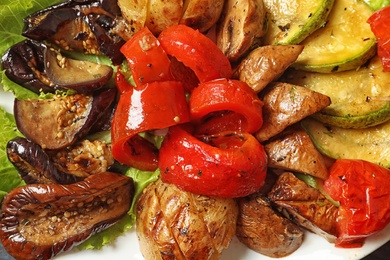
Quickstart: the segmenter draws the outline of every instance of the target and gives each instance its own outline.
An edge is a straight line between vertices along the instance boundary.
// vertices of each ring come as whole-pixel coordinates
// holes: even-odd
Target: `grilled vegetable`
[[[119,52],[119,48],[125,43],[121,36],[115,34],[117,23],[117,18],[122,16],[116,0],[86,0],[82,1],[72,0],[66,0],[66,1],[46,8],[32,14],[24,19],[24,27],[21,35],[39,41],[47,41],[59,46],[65,50],[75,50],[82,51],[89,54],[103,54],[110,58],[114,64],[120,64],[123,60],[123,55]]]
[[[179,190],[175,185],[163,183],[160,179],[144,189],[137,202],[136,207],[136,231],[139,239],[141,251],[145,259],[149,260],[162,259],[217,259],[220,257],[222,250],[228,246],[236,231],[236,223],[238,212],[238,208],[236,202],[232,199],[215,198],[197,195]]]
[[[298,122],[302,119],[317,112],[326,107],[331,103],[329,97],[306,88],[296,85],[278,82],[273,84],[266,90],[261,93],[264,104],[263,111],[264,115],[262,128],[255,135],[257,139],[261,142],[265,141],[283,131],[287,126],[292,125]]]
[[[98,140],[90,141],[85,139],[72,146],[67,147],[64,149],[60,150],[53,155],[51,159],[57,168],[62,171],[79,177],[84,178],[88,177],[89,175],[96,174],[110,170],[114,163],[114,159],[111,150],[111,145],[105,143],[105,142]]]
[[[113,69],[109,66],[86,61],[81,61],[67,58],[58,51],[48,47],[43,43],[30,40],[25,40],[10,47],[2,58],[2,66],[6,74],[10,79],[26,88],[31,90],[36,93],[43,92],[47,93],[49,92],[53,93],[57,90],[73,90],[79,93],[90,93],[104,87],[113,74]]]
[[[303,232],[295,223],[275,212],[270,203],[266,198],[257,194],[239,199],[239,207],[240,211],[237,223],[237,230],[236,235],[239,240],[251,249],[261,254],[271,257],[284,257],[289,255],[299,248],[303,241]]]
[[[218,22],[216,40],[218,46],[230,61],[234,62],[240,59],[252,49],[259,46],[262,36],[264,36],[266,29],[265,8],[264,10],[263,0],[247,0],[243,1],[229,0],[225,2],[224,7],[220,18]]]
[[[300,85],[317,92],[330,97],[332,101],[330,105],[313,116],[322,122],[333,125],[345,128],[364,128],[380,124],[390,119],[390,101],[389,103],[390,89],[387,87],[390,82],[390,73],[383,72],[383,67],[381,61],[378,57],[374,57],[367,65],[359,69],[331,74],[323,73],[307,72],[299,70],[290,70],[284,74],[280,80],[292,84]]]
[[[259,47],[250,52],[240,63],[234,73],[233,77],[245,82],[253,89],[257,92],[259,92],[264,89],[267,85],[278,78],[297,58],[303,49],[303,45],[268,45]]]
[[[189,26],[202,32],[205,32],[213,26],[217,21],[222,11],[224,0],[189,0],[187,1],[171,0],[166,1],[162,0],[143,0],[139,1],[129,0],[118,0],[118,4],[125,19],[130,26],[131,33],[136,33],[144,27],[148,27],[156,36],[165,29],[171,26],[181,24]]]
[[[372,12],[368,5],[362,1],[348,0],[336,0],[328,17],[328,21],[325,26],[317,30],[300,43],[306,47],[293,65],[298,68],[311,71],[328,73],[355,69],[364,64],[376,54],[376,39],[367,21]]]
[[[389,147],[390,129],[390,121],[373,127],[361,129],[347,129],[322,123],[312,119],[305,119],[302,123],[302,125],[310,136],[317,149],[323,154],[331,158],[336,159],[348,158],[351,159],[363,159],[386,167],[390,167],[390,152],[388,148]]]
[[[3,216],[0,222],[0,237],[6,251],[16,259],[49,259],[62,252],[67,251],[84,241],[94,234],[107,228],[119,221],[129,210],[134,191],[133,181],[130,177],[108,172],[91,176],[83,181],[71,185],[48,184],[31,184],[13,189],[4,199],[2,206]]]
[[[268,29],[264,39],[264,44],[298,44],[304,40],[308,36],[319,28],[326,24],[328,15],[332,8],[335,0],[322,0],[318,1],[304,0],[263,0],[267,15],[268,25]]]
[[[390,72],[390,36],[389,32],[390,14],[390,7],[387,7],[377,11],[370,16],[367,22],[370,24],[370,27],[377,39],[378,43],[378,48],[377,50],[379,58],[380,56],[385,71]]]
[[[265,150],[268,156],[268,167],[282,169],[294,172],[299,172],[313,176],[322,179],[327,179],[329,175],[326,163],[324,158],[320,152],[316,148],[306,131],[298,125],[293,126],[288,128],[280,134],[273,138],[264,145]]]
[[[60,171],[53,163],[48,154],[38,145],[22,137],[18,137],[9,141],[6,148],[8,159],[17,169],[22,179],[28,184],[37,183],[43,183],[47,184],[52,183],[67,184],[74,183],[83,179],[83,178]]]
[[[218,20],[223,9],[224,5],[226,1],[222,0],[188,0],[184,2],[184,10],[183,14],[179,23],[184,24],[192,28],[197,29],[201,32],[205,32],[213,26]]]
[[[384,229],[390,223],[390,205],[389,203],[390,189],[389,169],[373,163],[362,160],[353,160],[345,159],[343,160],[337,160],[330,168],[330,176],[324,183],[323,188],[332,198],[340,202],[340,210],[339,208],[336,224],[338,235],[336,242],[336,247],[361,247],[367,237]]]
[[[268,198],[274,203],[276,204],[278,210],[294,221],[299,225],[325,238],[330,242],[335,242],[337,234],[336,225],[336,219],[338,215],[338,208],[333,204],[318,190],[309,186],[304,182],[299,179],[291,172],[285,172],[280,175],[276,183],[268,194]]]
[[[73,144],[78,139],[88,133],[93,126],[105,113],[106,109],[111,109],[111,105],[115,98],[116,89],[110,89],[91,96],[79,94],[64,96],[56,96],[51,99],[38,99],[20,100],[16,99],[14,105],[14,114],[17,126],[21,133],[28,139],[36,143],[45,149],[60,149]]]

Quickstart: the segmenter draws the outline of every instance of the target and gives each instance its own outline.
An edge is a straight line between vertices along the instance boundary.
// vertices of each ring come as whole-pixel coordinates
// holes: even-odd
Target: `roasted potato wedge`
[[[217,259],[220,257],[222,250],[228,246],[236,231],[236,224],[238,213],[238,207],[236,201],[232,199],[214,198],[193,194],[179,190],[175,185],[163,183],[160,179],[146,187],[136,203],[136,230],[139,241],[141,251],[145,259]]]
[[[319,190],[311,187],[299,179],[291,172],[285,172],[279,176],[279,177],[272,189],[268,194],[268,198],[277,205],[277,209],[293,220],[299,225],[325,238],[330,242],[334,242],[337,235],[336,227],[335,225],[338,214],[338,208],[328,200],[326,198]]]
[[[200,31],[201,32],[205,32],[213,26],[218,20],[221,14],[224,4],[225,0],[185,0],[183,11],[184,10],[183,14],[179,23],[184,24]]]
[[[145,26],[148,14],[148,5],[149,1],[147,0],[118,0],[117,2],[122,14],[122,15],[127,22],[126,24],[130,25],[129,31],[133,33],[137,32],[138,31]]]
[[[149,0],[149,4],[148,13],[145,25],[150,29],[150,31],[157,35],[163,30],[173,25],[177,25],[182,17],[183,5],[184,1],[180,0],[168,0],[170,1],[162,0]]]
[[[260,142],[263,142],[283,131],[285,128],[298,122],[302,119],[313,114],[330,105],[331,102],[329,97],[301,86],[284,83],[275,83],[262,93],[262,99],[264,103],[263,112],[264,117],[263,126],[255,135]]]
[[[210,0],[188,0],[184,1],[180,0],[143,0],[139,1],[129,0],[118,0],[118,5],[120,8],[123,16],[129,25],[131,33],[135,33],[136,32],[145,26],[149,28],[153,34],[158,35],[163,30],[173,25],[184,24],[200,31],[205,32],[213,26],[218,20],[221,14],[224,4],[224,0],[218,0],[214,1]]]
[[[217,44],[224,54],[228,57],[230,61],[237,61],[253,47],[259,45],[260,39],[264,35],[266,30],[265,13],[264,5],[262,0],[245,0],[241,1],[231,0],[226,0],[222,13],[217,26]]]
[[[291,254],[299,248],[303,241],[304,233],[295,223],[275,212],[266,198],[257,192],[256,194],[243,198],[239,199],[239,207],[240,211],[237,223],[237,230],[236,235],[239,240],[249,248],[261,254],[271,257],[284,257]]]
[[[233,76],[235,78],[245,82],[253,89],[257,92],[259,92],[265,88],[269,83],[277,79],[297,58],[303,49],[303,45],[268,45],[259,47],[251,51],[239,64]]]
[[[288,128],[275,138],[266,143],[264,147],[268,156],[268,166],[272,168],[278,168],[295,172],[301,172],[322,179],[326,179],[329,175],[324,158],[314,145],[310,137],[300,125],[296,125]]]

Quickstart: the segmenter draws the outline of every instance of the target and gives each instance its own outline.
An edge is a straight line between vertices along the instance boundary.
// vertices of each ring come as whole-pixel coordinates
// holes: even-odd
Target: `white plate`
[[[368,238],[362,248],[346,249],[335,248],[333,244],[328,243],[325,239],[309,232],[305,232],[304,241],[301,247],[288,257],[282,258],[287,260],[322,259],[326,258],[334,260],[351,260],[360,259],[369,254],[390,240],[390,224],[386,229]],[[139,250],[137,237],[134,230],[122,236],[112,243],[112,245],[104,247],[102,250],[89,250],[79,251],[75,249],[69,252],[64,253],[54,258],[60,260],[84,260],[87,258],[97,260],[106,260],[110,258],[117,260],[126,259],[130,260],[143,259],[142,255]],[[264,256],[248,249],[235,238],[229,248],[224,251],[221,260],[234,260],[275,259]],[[13,97],[12,93],[6,93],[0,89],[0,105],[8,112],[12,113]]]

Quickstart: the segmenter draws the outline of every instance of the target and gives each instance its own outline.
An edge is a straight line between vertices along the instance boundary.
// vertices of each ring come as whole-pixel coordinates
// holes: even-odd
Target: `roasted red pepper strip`
[[[112,123],[112,152],[115,159],[121,163],[143,170],[153,171],[157,169],[158,151],[152,144],[137,134],[151,130],[166,128],[173,125],[189,121],[189,113],[184,91],[181,83],[176,81],[155,81],[150,83],[134,88],[129,84],[129,90],[122,93],[117,106]],[[123,80],[120,84],[126,84]]]
[[[214,134],[216,130],[223,131],[227,130],[254,133],[261,128],[263,121],[262,112],[263,102],[259,99],[257,95],[246,83],[237,80],[221,79],[214,80],[202,83],[192,91],[190,98],[190,108],[191,120],[195,122],[199,122],[207,125],[200,126],[206,134]],[[229,111],[227,115],[212,117],[212,112]],[[214,127],[217,125],[218,129]]]
[[[378,44],[378,55],[381,59],[385,71],[390,72],[390,6],[387,6],[373,13],[367,22],[370,24],[371,29],[377,38]]]
[[[220,78],[230,78],[232,75],[232,69],[229,61],[227,58],[211,39],[199,32],[185,25],[175,25],[163,30],[158,39],[167,54],[172,56],[194,71],[200,82],[204,82]]]
[[[237,133],[231,132],[221,133],[217,135],[205,136],[201,140],[196,138],[180,126],[172,126],[169,130],[160,150],[159,165],[161,172],[161,177],[162,181],[175,184],[180,188],[186,191],[209,196],[226,197],[240,197],[248,195],[256,191],[263,185],[267,169],[267,156],[261,144],[251,135],[247,133]]]
[[[338,159],[330,168],[330,176],[324,183],[323,189],[335,200],[340,202],[339,214],[336,225],[338,230],[338,237],[336,241],[336,246],[349,248],[354,247],[361,247],[366,237],[381,230],[387,226],[390,221],[390,205],[389,201],[390,195],[390,170],[373,163],[361,160]]]
[[[139,31],[128,41],[122,46],[120,50],[124,55],[131,69],[135,84],[140,85],[155,81],[160,81],[171,80],[173,79],[170,72],[170,61],[167,55],[157,39],[150,31],[147,27],[145,27]]]

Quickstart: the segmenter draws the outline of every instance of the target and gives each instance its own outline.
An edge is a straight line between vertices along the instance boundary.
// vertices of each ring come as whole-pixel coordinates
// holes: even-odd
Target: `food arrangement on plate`
[[[1,202],[0,237],[5,250],[15,259],[44,259],[81,256],[92,249],[105,250],[131,233],[130,246],[115,256],[125,258],[132,254],[145,259],[225,259],[234,245],[249,253],[247,257],[281,258],[304,257],[302,250],[318,249],[318,245],[309,245],[313,237],[335,248],[336,254],[368,247],[372,249],[372,239],[378,238],[378,247],[390,239],[387,231],[390,218],[390,154],[387,147],[390,115],[388,85],[390,78],[390,10],[386,1],[375,2],[350,0],[291,1],[281,0],[210,1],[206,0],[171,1],[88,0],[44,1],[19,0],[1,8],[5,14],[1,20],[8,37],[0,41],[2,56],[1,84],[4,90],[13,93],[13,114],[1,110],[0,198]]]

